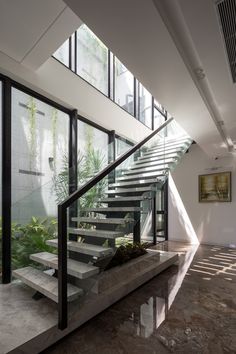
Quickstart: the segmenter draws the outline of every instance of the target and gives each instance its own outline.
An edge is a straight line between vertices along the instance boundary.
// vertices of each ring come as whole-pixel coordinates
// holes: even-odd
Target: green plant
[[[52,127],[51,131],[52,133],[53,153],[53,159],[54,173],[56,173],[57,162],[56,145],[56,139],[57,127],[58,113],[57,109],[53,108],[52,109],[51,121]]]
[[[29,255],[34,253],[47,251],[52,253],[56,250],[46,244],[47,239],[48,240],[56,237],[57,227],[57,219],[45,219],[41,220],[33,216],[31,219],[30,223],[25,225],[13,224],[12,235],[12,262],[13,268],[18,268],[22,267],[27,266],[34,263],[29,259]]]
[[[37,110],[36,103],[34,97],[30,97],[29,99],[29,103],[27,104],[29,123],[29,131],[30,135],[29,140],[30,160],[30,170],[31,170],[33,166],[32,165],[33,162],[36,157],[36,114]]]
[[[146,249],[148,244],[144,243],[135,243],[133,244],[129,243],[125,245],[121,245],[117,250],[115,254],[109,263],[105,268],[105,270],[107,270],[113,267],[124,264],[125,263],[132,259],[136,258],[147,253]]]

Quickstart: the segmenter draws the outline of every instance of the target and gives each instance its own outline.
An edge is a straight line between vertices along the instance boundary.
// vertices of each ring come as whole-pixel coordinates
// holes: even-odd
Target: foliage
[[[33,168],[32,163],[36,156],[36,114],[37,110],[36,103],[34,97],[30,97],[29,99],[29,103],[27,105],[29,121],[30,141],[29,139],[30,155],[30,170]]]
[[[78,151],[77,169],[78,179],[78,186],[82,186],[90,179],[100,171],[104,167],[105,163],[105,156],[99,149],[94,149],[93,144],[93,133],[91,127],[87,127],[85,134],[86,145],[84,154],[80,151]],[[68,195],[68,188],[69,184],[68,177],[69,173],[68,168],[68,159],[67,155],[64,155],[62,163],[62,169],[59,174],[53,176],[53,186],[56,196],[56,202],[59,203],[63,201]],[[103,197],[105,189],[107,185],[107,179],[105,178],[86,193],[83,197],[78,200],[78,207],[80,211],[89,208],[94,207],[97,205],[99,198]]]
[[[12,223],[12,264],[13,268],[19,268],[27,266],[34,263],[29,259],[29,255],[34,253],[47,251],[52,253],[56,250],[46,244],[46,240],[52,239],[56,237],[57,227],[57,219],[49,219],[49,218],[42,220],[33,216],[28,224],[23,225],[14,223]],[[0,221],[0,245],[2,238],[2,233],[1,218]]]
[[[113,267],[124,264],[125,263],[132,259],[136,258],[147,253],[146,248],[147,248],[147,244],[146,243],[140,244],[142,243],[135,243],[133,244],[129,243],[125,245],[121,245],[117,250],[114,256],[109,263],[105,268],[105,270],[107,270]]]
[[[52,109],[51,121],[52,127],[52,134],[53,152],[53,156],[54,170],[54,174],[56,171],[57,164],[56,143],[56,139],[57,127],[58,113],[57,109],[53,108]]]

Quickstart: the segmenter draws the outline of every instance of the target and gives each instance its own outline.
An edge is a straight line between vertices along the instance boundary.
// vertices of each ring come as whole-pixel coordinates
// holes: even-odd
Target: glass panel
[[[57,51],[52,55],[61,62],[68,67],[69,67],[69,39],[67,39],[63,44],[62,46],[57,49]]]
[[[1,284],[2,276],[2,83],[0,80],[0,282]]]
[[[108,49],[92,31],[83,23],[77,31],[77,74],[87,81],[95,87],[106,95],[108,95]]]
[[[141,84],[139,86],[139,120],[151,129],[152,127],[152,96],[146,88]]]
[[[162,116],[164,115],[160,113],[158,109],[154,108],[154,130],[156,129],[165,122],[165,116]]]
[[[25,266],[33,262],[28,258],[32,253],[45,251],[51,249],[46,244],[45,240],[56,237],[57,219],[57,204],[68,196],[68,151],[69,119],[68,115],[41,101],[14,88],[12,91],[12,227],[13,231],[12,240],[12,254],[13,268],[17,268]]]
[[[124,109],[128,112],[133,115],[134,113],[134,77],[130,71],[116,58],[115,59],[115,102],[117,103]]]
[[[78,121],[78,185],[80,186],[87,182],[91,178],[101,171],[108,163],[109,152],[108,141],[108,134],[95,128],[92,126],[81,121]]]
[[[118,157],[129,150],[133,145],[126,140],[121,138],[116,138],[116,158]],[[116,172],[116,177],[121,176],[123,171],[124,171],[133,163],[134,159],[134,155],[132,155],[124,161],[121,165],[117,167]]]

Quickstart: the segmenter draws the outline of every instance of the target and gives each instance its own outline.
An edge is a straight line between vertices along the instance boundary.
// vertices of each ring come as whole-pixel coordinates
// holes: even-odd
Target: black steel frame
[[[94,177],[88,182],[68,197],[61,203],[58,206],[58,278],[59,296],[58,303],[59,323],[58,325],[61,330],[65,329],[67,326],[68,317],[67,300],[67,208],[69,207],[89,190],[93,187],[116,168],[118,166],[134,153],[148,141],[171,122],[174,118],[170,118],[157,129],[140,142],[138,143],[102,170],[99,174]]]
[[[16,88],[29,95],[31,95],[45,103],[69,115],[70,119],[69,158],[69,192],[71,195],[62,203],[58,205],[58,258],[59,262],[58,277],[59,301],[58,309],[59,315],[59,328],[64,329],[67,325],[67,229],[67,218],[66,211],[69,206],[102,179],[115,169],[119,165],[173,120],[173,118],[169,119],[142,141],[135,145],[133,142],[127,141],[132,147],[125,153],[109,164],[108,166],[81,188],[77,190],[77,145],[78,141],[77,130],[78,119],[108,134],[109,140],[114,142],[113,158],[116,158],[115,143],[115,138],[125,139],[115,133],[115,131],[110,131],[87,119],[79,115],[76,110],[71,110],[61,105],[25,86],[1,74],[0,79],[2,82],[2,106],[3,110],[2,121],[2,256],[2,283],[9,283],[11,280],[11,143],[11,126],[12,88]],[[156,212],[154,218],[156,217]]]
[[[1,175],[2,183],[2,246],[2,282],[6,284],[11,282],[11,186],[11,146],[12,142],[11,137],[11,123],[12,119],[11,115],[12,103],[12,88],[15,88],[42,101],[43,102],[69,115],[70,119],[69,156],[69,193],[73,193],[77,188],[77,161],[77,143],[78,139],[77,134],[77,123],[78,119],[106,133],[110,136],[111,132],[99,125],[77,114],[77,110],[71,110],[59,104],[29,88],[4,75],[0,74],[0,80],[2,83],[2,177]],[[114,132],[112,132],[112,136],[114,136]]]

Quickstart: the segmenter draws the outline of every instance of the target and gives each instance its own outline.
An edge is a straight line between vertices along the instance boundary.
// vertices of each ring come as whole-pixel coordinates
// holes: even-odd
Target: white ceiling
[[[208,154],[212,156],[225,155],[227,152],[224,135],[230,140],[236,140],[236,122],[234,115],[236,111],[235,88],[232,82],[219,28],[214,0],[122,0],[117,1],[105,0],[94,1],[90,0],[64,0],[67,4],[104,42],[167,109]],[[203,70],[205,77],[201,80],[195,72],[199,69]],[[223,128],[216,124],[217,121],[224,121]]]
[[[217,18],[214,0],[101,0],[97,1],[89,0],[39,0],[0,0],[0,51],[16,61],[34,70],[38,69],[81,23],[80,18],[89,26],[149,90],[157,100],[163,104],[167,109],[200,146],[211,156],[225,155],[227,151],[224,136],[236,141],[236,122],[234,115],[236,111],[235,86],[232,81]],[[203,69],[204,78],[200,79],[196,72]],[[217,124],[217,121],[224,121],[223,128]]]
[[[26,66],[36,69],[50,57],[53,52],[66,40],[81,23],[77,16],[70,10],[62,0],[0,0],[0,51],[16,61]]]

